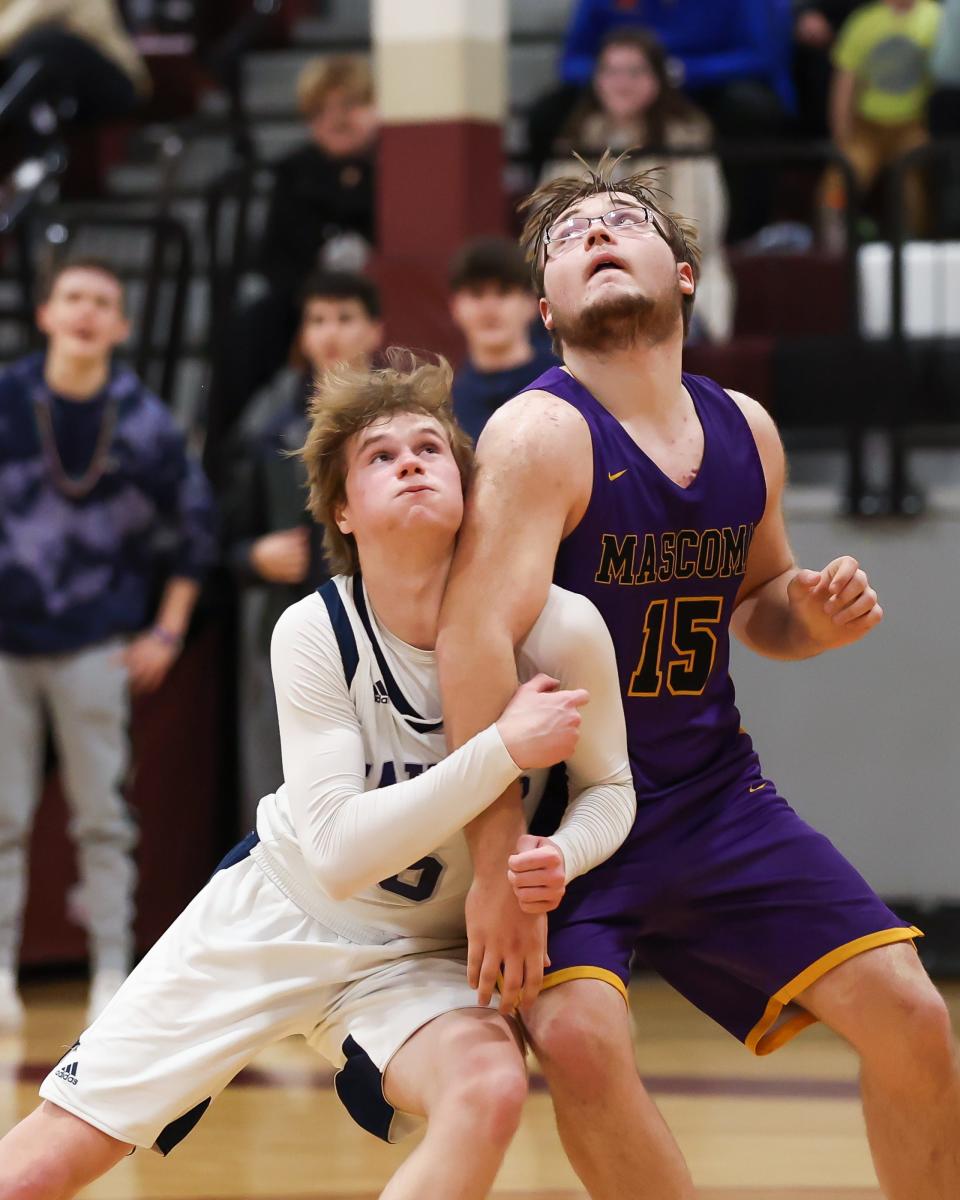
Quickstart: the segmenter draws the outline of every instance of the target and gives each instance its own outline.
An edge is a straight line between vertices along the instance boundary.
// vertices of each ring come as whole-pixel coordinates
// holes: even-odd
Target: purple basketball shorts
[[[636,825],[621,849],[608,861],[571,884],[560,907],[550,917],[548,987],[576,978],[598,978],[625,992],[632,963],[654,971],[757,1055],[771,1053],[816,1019],[791,1003],[798,995],[835,966],[869,949],[923,935],[897,917],[828,840],[805,823],[760,773],[755,757],[750,767],[710,795],[679,793],[640,808]]]

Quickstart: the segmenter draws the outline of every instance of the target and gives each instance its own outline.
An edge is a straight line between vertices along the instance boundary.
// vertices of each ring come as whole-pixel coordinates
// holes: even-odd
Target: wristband
[[[149,632],[151,636],[175,652],[179,652],[183,644],[183,638],[167,630],[160,626],[154,625]]]

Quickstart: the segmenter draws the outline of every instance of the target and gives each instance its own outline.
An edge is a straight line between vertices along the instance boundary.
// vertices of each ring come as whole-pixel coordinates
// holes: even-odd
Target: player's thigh
[[[529,1042],[552,1086],[566,1080],[577,1086],[600,1084],[613,1074],[624,1070],[635,1075],[633,1046],[628,1007],[620,990],[602,979],[583,978],[570,980],[544,990],[523,1020]]]
[[[526,1074],[522,1036],[515,1022],[494,1010],[476,1007],[449,1012],[437,1017],[415,1033],[397,1052],[388,1065],[384,1076],[383,1091],[388,1102],[396,1108],[419,1116],[428,1116],[440,1105],[449,1103],[456,1092],[467,1090],[475,1100],[481,1096],[502,1097],[511,1102],[521,1100],[526,1091]]]
[[[49,1101],[45,1101],[0,1140],[0,1195],[17,1195],[20,1185],[27,1182],[42,1195],[71,1195],[106,1172],[130,1152],[131,1146],[111,1137]]]
[[[917,1050],[913,1040],[920,1038],[931,1041],[935,1050],[948,1048],[952,1042],[950,1017],[946,1005],[924,969],[913,944],[902,942],[869,950],[839,965],[816,981],[797,997],[796,1001],[864,1054],[879,1049],[909,1048],[912,1054]]]

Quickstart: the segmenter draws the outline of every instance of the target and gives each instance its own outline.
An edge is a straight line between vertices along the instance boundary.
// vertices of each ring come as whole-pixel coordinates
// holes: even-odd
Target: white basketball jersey
[[[317,619],[328,621],[335,636],[347,689],[358,718],[365,751],[365,791],[408,780],[439,762],[446,754],[435,654],[406,645],[379,625],[370,607],[360,574],[351,577],[337,576],[300,604],[316,604]],[[271,877],[310,913],[351,940],[368,940],[374,930],[382,941],[394,937],[423,937],[447,940],[464,937],[464,898],[472,879],[472,860],[462,831],[397,874],[342,901],[333,901],[311,882],[297,844],[285,787],[260,802],[257,823],[261,844],[253,854]],[[543,792],[547,772],[538,770],[522,780],[528,818]]]

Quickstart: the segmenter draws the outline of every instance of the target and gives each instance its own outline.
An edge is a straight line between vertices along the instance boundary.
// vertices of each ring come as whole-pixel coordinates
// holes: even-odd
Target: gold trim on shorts
[[[747,1049],[758,1056],[768,1055],[783,1046],[804,1029],[817,1022],[818,1018],[805,1010],[792,1015],[777,1027],[773,1028],[784,1009],[801,993],[837,966],[871,949],[925,936],[916,926],[891,928],[873,933],[844,944],[826,954],[802,971],[770,998],[763,1016],[750,1032],[744,1042]]]
[[[601,967],[593,966],[576,966],[562,969],[546,975],[542,985],[542,991],[572,980],[581,979],[593,979],[607,983],[616,989],[627,1002],[627,989],[620,977],[613,972]]]

